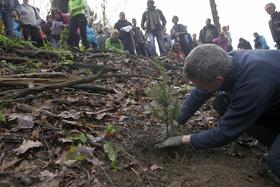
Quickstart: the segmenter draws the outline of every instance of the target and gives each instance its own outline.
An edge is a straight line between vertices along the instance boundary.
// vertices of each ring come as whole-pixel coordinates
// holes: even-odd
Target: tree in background
[[[51,0],[52,4],[52,8],[57,8],[63,12],[63,13],[67,13],[68,11],[68,0]]]
[[[210,0],[210,5],[213,19],[214,23],[220,32],[221,29],[221,26],[219,20],[219,18],[217,8],[215,1],[216,0]]]

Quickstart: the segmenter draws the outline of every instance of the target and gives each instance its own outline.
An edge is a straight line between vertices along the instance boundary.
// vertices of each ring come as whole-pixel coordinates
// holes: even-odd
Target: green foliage
[[[170,86],[167,82],[165,79],[164,81],[157,84],[150,85],[150,87],[146,90],[146,94],[154,100],[151,104],[151,110],[154,116],[158,118],[164,123],[168,125],[168,124],[172,124],[174,119],[179,115],[180,109],[181,108],[180,101],[177,97],[176,93]]]
[[[31,42],[29,41],[17,40],[19,39],[13,38],[15,39],[11,38],[10,38],[4,35],[0,34],[0,45],[3,46],[7,47],[7,48],[11,49],[19,47],[25,47],[34,48]]]
[[[105,153],[107,153],[108,157],[111,162],[111,166],[113,171],[121,170],[120,169],[120,168],[117,162],[118,152],[116,148],[114,148],[111,142],[109,142],[103,145],[103,150],[104,148]]]
[[[11,63],[9,63],[3,60],[3,61],[0,62],[0,68],[6,69],[8,71],[15,74],[20,73],[25,73],[36,72],[40,69],[42,68],[43,64],[40,62],[34,62],[30,61],[23,64],[17,64],[15,65]]]
[[[93,74],[93,73],[90,69],[86,68],[84,72],[86,76],[94,75]]]
[[[80,154],[79,148],[75,146],[71,146],[69,150],[67,152],[65,156],[66,159],[68,160],[72,160],[81,161],[86,159],[86,155],[85,155],[81,153]]]
[[[0,123],[3,123],[1,122],[6,123],[6,120],[5,115],[1,110],[0,113]]]
[[[60,44],[63,46],[66,46],[67,45],[67,41],[69,36],[69,30],[70,29],[66,28],[62,31],[61,36]]]
[[[117,133],[118,129],[116,125],[113,123],[109,123],[106,129],[106,136],[112,137],[113,136]]]
[[[71,137],[70,138],[70,139],[78,143],[86,144],[85,143],[87,142],[87,138],[85,134],[83,133],[81,133],[75,136]]]
[[[0,122],[0,123],[4,122],[2,123],[6,123],[6,120],[5,115],[1,110],[2,110],[6,107],[7,103],[6,101],[0,101]]]
[[[188,84],[186,84],[181,87],[183,92],[191,92],[191,91],[193,88],[194,87]]]

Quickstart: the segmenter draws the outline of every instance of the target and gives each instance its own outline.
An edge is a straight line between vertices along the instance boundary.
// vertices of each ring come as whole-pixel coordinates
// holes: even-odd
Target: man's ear
[[[216,76],[215,82],[222,83],[223,83],[224,79],[224,77],[222,76],[218,76],[217,78]]]

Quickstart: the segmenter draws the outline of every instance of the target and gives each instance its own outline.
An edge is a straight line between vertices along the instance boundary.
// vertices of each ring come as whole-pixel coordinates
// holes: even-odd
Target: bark
[[[219,18],[217,8],[215,1],[216,0],[210,0],[210,4],[213,20],[214,24],[216,25],[219,31],[221,30],[221,26],[219,20]]]
[[[67,13],[68,11],[68,0],[52,0],[52,8],[56,8],[63,12],[63,13]]]

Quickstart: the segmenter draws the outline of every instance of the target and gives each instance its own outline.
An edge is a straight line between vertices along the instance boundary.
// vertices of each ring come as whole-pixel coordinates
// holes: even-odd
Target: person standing
[[[200,43],[197,38],[197,34],[195,33],[193,33],[192,38],[194,47],[197,47]]]
[[[269,26],[272,36],[273,39],[276,44],[277,49],[280,49],[280,14],[277,10],[276,12],[276,7],[274,3],[269,3],[265,5],[265,9],[267,13],[271,16],[271,19],[269,21]]]
[[[20,10],[18,11],[20,15],[20,21],[22,25],[24,41],[25,39],[26,41],[30,39],[37,47],[43,46],[43,41],[40,33],[41,29],[39,25],[39,20],[41,20],[41,19],[37,10],[37,9],[29,5],[29,0],[23,0],[23,4],[21,6]]]
[[[204,26],[202,30],[200,32],[199,36],[199,40],[202,44],[209,43],[213,43],[213,39],[218,37],[219,36],[219,32],[216,26],[212,24],[211,23],[211,19],[209,18],[207,19],[206,20],[206,26]]]
[[[155,36],[158,42],[160,53],[160,55],[164,55],[166,54],[166,50],[164,46],[162,29],[166,26],[166,20],[161,10],[157,9],[154,4],[154,1],[152,0],[148,0],[147,3],[147,10],[143,13],[141,23],[141,28],[147,32],[150,43],[151,56],[157,56],[155,45]]]
[[[219,46],[225,50],[226,52],[230,51],[228,50],[229,46],[229,42],[227,37],[226,37],[224,32],[221,32],[219,36],[220,37],[218,37],[214,39],[213,38],[213,43]]]
[[[129,51],[130,54],[135,54],[134,40],[133,39],[131,31],[132,31],[132,24],[126,20],[125,14],[124,12],[120,12],[119,17],[119,19],[117,23],[115,23],[114,28],[115,30],[116,28],[119,32],[119,39],[121,40],[125,50]]]
[[[145,38],[142,31],[141,31],[140,27],[137,27],[137,22],[135,18],[132,19],[133,28],[135,43],[136,47],[137,55],[141,55],[146,57],[147,55],[147,53],[145,47]]]
[[[187,30],[185,26],[181,24],[178,24],[179,19],[178,16],[173,16],[172,21],[174,24],[170,32],[171,34],[171,39],[173,39],[180,44],[180,46],[186,56],[188,55],[193,48],[192,43],[189,42],[192,42],[192,38],[188,43],[187,38]]]
[[[12,37],[13,35],[13,24],[14,20],[17,15],[17,11],[20,7],[18,0],[1,0],[0,3],[0,14],[3,21],[4,27],[5,27],[5,31],[7,36]]]
[[[67,43],[71,46],[79,47],[79,44],[76,39],[75,41],[75,36],[78,29],[79,29],[81,38],[82,39],[82,43],[85,48],[89,48],[89,44],[87,40],[86,30],[87,28],[87,20],[85,14],[86,4],[85,0],[69,0],[69,12],[71,16],[69,32],[69,35]]]

